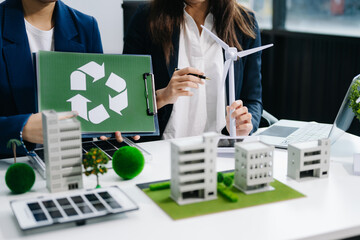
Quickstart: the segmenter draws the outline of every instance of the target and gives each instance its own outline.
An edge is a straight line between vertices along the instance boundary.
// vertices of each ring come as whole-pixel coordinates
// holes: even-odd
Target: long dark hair
[[[214,24],[217,35],[230,46],[234,46],[240,50],[243,50],[236,36],[236,27],[246,36],[254,39],[256,36],[254,30],[254,20],[249,10],[236,2],[236,0],[209,0],[209,11],[214,15]],[[155,43],[162,47],[165,55],[166,61],[168,64],[170,56],[173,52],[172,35],[175,27],[178,27],[184,23],[184,16],[183,12],[185,0],[152,0],[150,7],[149,26],[152,39]]]

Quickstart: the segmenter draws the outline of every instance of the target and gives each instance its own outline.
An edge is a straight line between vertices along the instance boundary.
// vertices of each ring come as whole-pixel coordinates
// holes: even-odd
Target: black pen
[[[210,78],[206,77],[207,76],[192,73],[188,73],[187,75],[189,75],[197,77],[201,79],[210,80]],[[177,71],[181,69],[175,68],[175,71]]]

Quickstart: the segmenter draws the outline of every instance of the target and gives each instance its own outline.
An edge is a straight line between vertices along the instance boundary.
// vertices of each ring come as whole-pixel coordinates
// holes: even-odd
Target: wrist
[[[159,109],[166,105],[166,103],[163,96],[163,89],[160,89],[155,92],[156,97],[157,109]]]

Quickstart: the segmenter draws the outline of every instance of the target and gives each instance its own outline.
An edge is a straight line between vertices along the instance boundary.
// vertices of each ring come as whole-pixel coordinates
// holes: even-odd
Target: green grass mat
[[[170,189],[159,190],[155,191],[150,191],[147,184],[142,184],[138,185],[144,192],[147,195],[164,211],[174,220],[182,219],[225,211],[237,209],[282,201],[304,197],[306,196],[276,180],[269,185],[274,186],[275,190],[247,195],[232,186],[231,190],[239,196],[238,202],[232,203],[219,194],[216,196],[219,197],[215,200],[208,201],[180,206],[170,198]]]

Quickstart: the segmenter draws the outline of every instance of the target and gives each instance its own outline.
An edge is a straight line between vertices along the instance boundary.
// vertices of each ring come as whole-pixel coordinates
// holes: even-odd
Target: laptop
[[[324,138],[329,138],[332,144],[346,131],[348,130],[353,120],[355,115],[349,106],[350,102],[350,91],[355,82],[360,80],[360,75],[357,75],[352,81],[341,105],[333,124],[327,124],[312,122],[308,122],[288,120],[281,120],[272,125],[264,131],[254,134],[260,137],[263,142],[274,146],[278,148],[282,148],[287,149],[288,144],[317,140]]]

